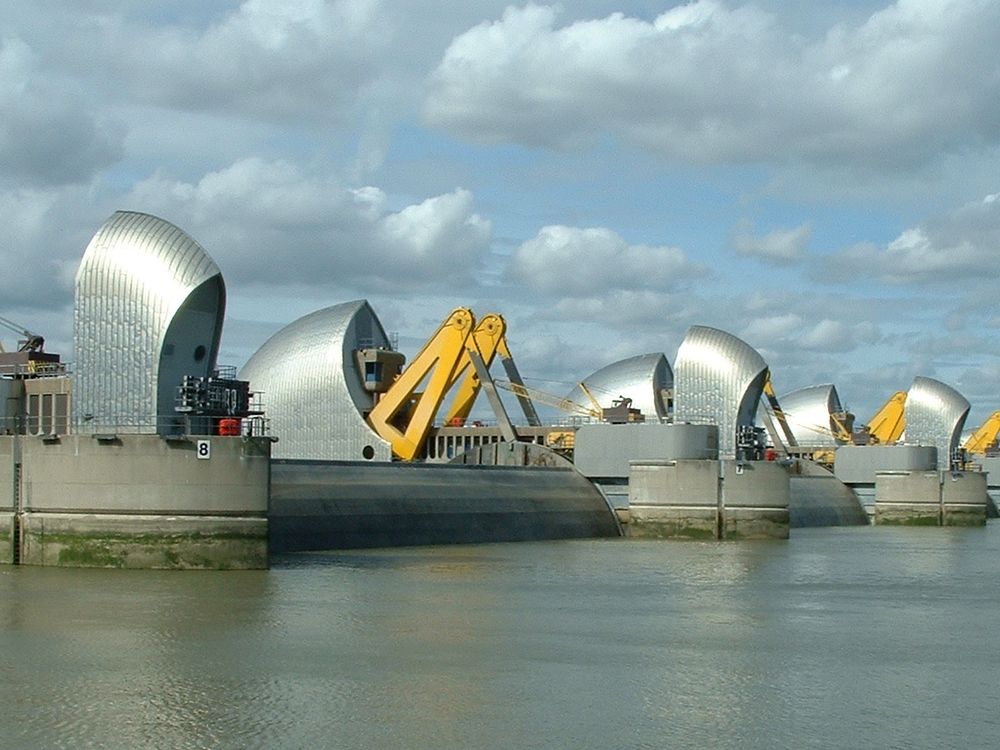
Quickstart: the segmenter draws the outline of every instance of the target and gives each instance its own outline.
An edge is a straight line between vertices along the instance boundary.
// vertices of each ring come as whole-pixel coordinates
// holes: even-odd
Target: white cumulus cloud
[[[984,199],[967,204],[949,213],[928,218],[919,225],[905,229],[884,246],[868,243],[861,243],[844,249],[830,257],[824,265],[823,277],[835,281],[850,281],[858,279],[873,279],[895,285],[927,284],[953,284],[958,280],[983,280],[992,285],[1000,270],[1000,204],[995,195],[988,195]]]
[[[553,6],[508,7],[498,20],[484,22],[455,37],[429,80],[423,114],[428,122],[474,140],[563,147],[607,134],[680,161],[700,164],[769,161],[902,169],[928,163],[941,153],[1000,144],[1000,63],[994,51],[1000,46],[1000,4],[983,0],[899,0],[857,25],[840,24],[813,38],[783,27],[781,20],[751,5],[731,6],[715,0],[698,0],[667,11],[651,21],[615,13],[605,18],[558,24],[559,13]]]
[[[78,26],[66,35],[66,47],[53,53],[93,79],[104,82],[104,94],[113,100],[124,95],[130,104],[142,102],[166,108],[252,117],[281,123],[338,120],[354,102],[358,91],[378,78],[389,39],[386,20],[378,0],[246,0],[233,8],[204,13],[137,12],[119,15],[110,10],[81,16]]]
[[[609,290],[640,290],[671,291],[681,282],[707,273],[705,268],[689,260],[682,250],[667,246],[631,245],[609,228],[582,228],[554,225],[542,228],[535,237],[521,244],[511,261],[509,273],[512,278],[539,292],[569,297],[584,297],[598,295]]]
[[[752,223],[742,222],[738,225],[734,240],[734,248],[739,255],[756,257],[762,260],[783,264],[793,263],[804,258],[806,249],[812,234],[812,226],[807,223],[791,229],[777,229],[762,235],[756,235]]]
[[[471,284],[489,246],[492,231],[490,222],[475,212],[473,195],[463,188],[394,210],[387,208],[387,196],[377,187],[348,188],[329,178],[307,174],[300,168],[285,161],[267,161],[253,156],[206,175],[193,184],[156,175],[137,184],[130,195],[132,204],[171,220],[194,236],[219,263],[226,278],[245,283],[271,284],[302,283],[318,287],[330,283],[367,285],[372,291],[446,289],[455,284]]]

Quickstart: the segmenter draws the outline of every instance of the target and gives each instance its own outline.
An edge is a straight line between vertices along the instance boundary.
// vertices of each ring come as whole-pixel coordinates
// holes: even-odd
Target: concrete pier
[[[981,472],[943,472],[941,487],[941,517],[943,526],[984,526],[987,520],[989,499],[987,488],[987,475]]]
[[[775,462],[763,461],[738,461],[729,459],[722,462],[721,504],[723,512],[722,537],[726,539],[787,539],[789,535],[790,478],[785,467]]]
[[[987,491],[988,495],[987,516],[990,519],[1000,518],[1000,482],[1000,456],[993,455],[989,456],[975,456],[971,457],[980,470],[987,475]]]
[[[789,477],[785,467],[773,462],[759,461],[748,462],[703,460],[677,460],[673,461],[635,461],[630,463],[628,536],[636,538],[721,539],[735,540],[764,539],[787,539],[789,534]]]
[[[874,523],[882,525],[943,526],[980,526],[986,523],[988,501],[986,475],[980,472],[915,471],[911,472],[881,472],[876,475],[875,488],[875,510]]]
[[[155,435],[76,434],[56,437],[3,436],[0,440],[0,455],[12,479],[2,501],[13,510],[12,524],[20,531],[14,551],[5,560],[22,564],[97,567],[260,569],[268,567],[267,522],[271,442],[265,438],[221,437],[189,437],[168,440]]]
[[[629,479],[629,520],[626,534],[632,538],[720,539],[721,516],[718,461],[712,460],[679,460],[634,461],[630,464]]]
[[[881,525],[940,526],[940,479],[937,471],[892,471],[877,473],[875,479],[875,505],[874,524]]]
[[[895,472],[936,471],[938,463],[937,449],[933,446],[903,445],[845,445],[839,447],[835,454],[834,475],[855,493],[870,518],[874,521],[875,513],[876,478],[877,473]]]
[[[20,462],[15,459],[16,438],[11,436],[5,439],[0,439],[0,488],[9,488],[5,490],[0,490],[0,564],[11,564],[15,562],[17,532],[15,509],[15,495],[14,491],[16,464]]]

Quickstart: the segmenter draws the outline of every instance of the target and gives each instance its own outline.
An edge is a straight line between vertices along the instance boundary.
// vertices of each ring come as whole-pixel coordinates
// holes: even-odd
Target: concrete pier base
[[[4,511],[0,513],[0,564],[11,564],[14,562],[15,540],[15,514],[11,511]]]
[[[940,506],[936,504],[922,503],[891,503],[875,503],[874,525],[934,526],[940,526]]]
[[[790,491],[790,480],[788,472],[781,464],[765,461],[741,462],[733,460],[721,461],[723,479],[721,484],[723,513],[722,534],[724,539],[785,539],[789,538],[790,518],[789,513]]]
[[[93,514],[25,513],[22,520],[21,564],[52,566],[140,568],[151,569],[266,569],[268,562],[268,532],[266,518],[252,518]]]
[[[945,526],[982,526],[986,523],[989,498],[987,492],[986,475],[980,472],[954,472],[921,471],[917,472],[889,472],[876,474],[874,523],[884,525]]]
[[[723,539],[736,540],[789,538],[789,477],[783,466],[768,462],[745,462],[705,460],[678,460],[674,461],[638,461],[630,463],[628,536],[632,538],[681,539]]]
[[[981,472],[944,472],[942,476],[941,491],[941,510],[942,526],[984,526],[987,521],[989,497],[987,487],[987,475]]]
[[[917,472],[889,472],[877,474],[875,478],[875,523],[908,526],[985,526],[990,499],[986,487],[986,476],[983,472],[967,471],[950,472],[921,471]]]
[[[631,462],[629,468],[629,523],[625,529],[630,538],[683,539],[719,539],[720,519],[718,462],[714,460],[651,460]]]
[[[265,438],[198,436],[165,438],[150,434],[85,435],[35,437],[0,436],[0,456],[9,457],[0,473],[10,471],[10,494],[0,501],[11,509],[0,514],[0,560],[21,564],[91,567],[180,568],[240,569],[268,567],[268,501],[270,470],[270,441]]]
[[[11,564],[15,562],[16,542],[16,478],[19,474],[17,467],[20,462],[17,440],[13,435],[0,438],[0,489],[0,515],[0,564]]]
[[[719,512],[716,508],[676,505],[647,505],[630,509],[630,516],[626,535],[631,538],[712,540],[719,538]]]
[[[723,514],[722,538],[729,540],[789,539],[789,513],[788,508],[732,508],[726,507]]]
[[[942,526],[968,526],[973,527],[986,525],[986,506],[954,505],[942,505]]]
[[[937,526],[941,524],[940,479],[938,471],[895,471],[877,473],[875,479],[875,503],[874,524],[879,525]]]

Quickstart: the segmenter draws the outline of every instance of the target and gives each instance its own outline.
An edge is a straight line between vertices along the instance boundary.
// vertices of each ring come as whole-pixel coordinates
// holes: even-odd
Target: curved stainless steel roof
[[[358,348],[391,348],[384,329],[367,301],[361,300],[339,304],[309,314],[283,328],[264,343],[240,371],[240,378],[249,381],[252,390],[263,392],[263,402],[271,433],[279,438],[271,451],[274,458],[363,460],[365,448],[371,446],[373,460],[391,461],[391,446],[370,429],[362,414],[373,407],[372,397],[365,389],[353,353]]]
[[[905,408],[905,440],[906,444],[934,445],[938,452],[938,465],[940,469],[948,469],[952,451],[957,447],[971,404],[955,389],[935,379],[916,376],[908,392]]]
[[[83,256],[75,281],[74,339],[75,351],[74,416],[83,421],[82,429],[133,429],[145,432],[175,421],[176,390],[184,375],[208,376],[215,367],[225,309],[225,286],[218,266],[197,242],[173,224],[148,214],[120,211],[112,215],[93,237]]]
[[[844,412],[835,386],[831,384],[808,386],[779,397],[779,402],[789,427],[798,444],[808,446],[835,446],[841,444],[835,437],[837,428],[831,415]]]
[[[665,355],[661,353],[650,353],[635,356],[612,363],[584,378],[583,382],[602,408],[610,408],[616,399],[623,397],[632,399],[632,407],[641,410],[647,421],[664,421],[668,415],[669,389],[673,388],[673,373]],[[589,406],[590,400],[578,384],[566,397],[569,401]]]
[[[740,339],[724,331],[702,326],[693,326],[688,331],[678,350],[674,368],[674,422],[711,423],[719,426],[719,457],[730,458],[735,456],[737,427],[754,425],[756,413],[768,372],[767,364],[758,352]]]

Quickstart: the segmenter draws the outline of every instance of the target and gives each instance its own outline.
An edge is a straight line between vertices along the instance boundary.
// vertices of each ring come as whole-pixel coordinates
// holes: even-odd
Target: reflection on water
[[[985,529],[797,529],[790,541],[758,544],[591,541],[344,552],[287,557],[265,572],[162,572],[0,568],[2,747],[81,747],[275,748],[674,747],[805,748],[918,747],[993,747],[998,729],[995,708],[997,657],[992,625],[1000,619],[1000,526]]]

